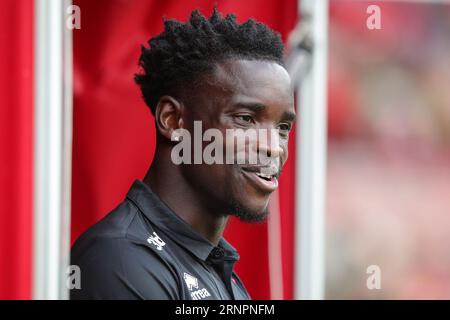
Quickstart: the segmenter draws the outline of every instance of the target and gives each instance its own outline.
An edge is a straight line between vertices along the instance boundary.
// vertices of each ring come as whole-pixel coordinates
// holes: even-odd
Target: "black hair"
[[[142,46],[139,64],[143,72],[135,75],[135,81],[140,87],[144,100],[154,114],[160,96],[167,95],[178,96],[183,88],[192,83],[205,73],[211,72],[216,64],[228,58],[237,58],[253,60],[267,60],[276,62],[283,66],[283,45],[280,35],[264,24],[251,19],[239,24],[234,14],[229,14],[224,17],[214,8],[213,14],[208,19],[197,10],[192,11],[189,21],[185,23],[174,20],[164,20],[164,31],[148,41],[149,47]]]

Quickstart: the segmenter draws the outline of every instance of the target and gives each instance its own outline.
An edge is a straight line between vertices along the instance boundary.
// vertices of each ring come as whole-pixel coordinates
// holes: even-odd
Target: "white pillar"
[[[328,0],[301,0],[299,9],[301,16],[303,23],[309,24],[310,35],[312,43],[311,65],[308,72],[300,82],[297,92],[298,98],[297,105],[299,112],[297,126],[296,186],[295,261],[295,272],[294,295],[295,299],[324,299],[324,292],[325,272],[324,268],[325,226],[324,220],[325,200],[327,112],[327,45],[328,23]]]
[[[35,0],[35,138],[34,161],[34,234],[33,267],[33,299],[66,299],[68,295],[65,272],[69,263],[70,239],[70,206],[72,119],[72,56],[71,33],[65,26],[65,10],[71,2],[62,0]]]

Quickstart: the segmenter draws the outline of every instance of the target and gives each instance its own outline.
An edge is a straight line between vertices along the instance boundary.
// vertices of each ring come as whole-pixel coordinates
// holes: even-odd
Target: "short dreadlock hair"
[[[164,95],[178,96],[183,88],[194,82],[201,76],[213,70],[216,64],[230,58],[273,61],[283,66],[283,44],[279,34],[260,22],[250,19],[241,24],[237,23],[235,14],[228,14],[224,19],[215,7],[213,13],[209,19],[196,10],[192,12],[189,20],[185,23],[174,20],[164,20],[165,29],[162,33],[148,40],[149,47],[142,46],[139,64],[143,72],[135,75],[135,81],[140,87],[144,99],[154,115],[159,98]]]

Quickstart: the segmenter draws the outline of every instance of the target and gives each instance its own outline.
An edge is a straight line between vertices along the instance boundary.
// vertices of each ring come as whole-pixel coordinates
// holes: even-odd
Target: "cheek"
[[[212,167],[203,174],[211,181],[212,187],[216,187],[220,185],[221,187],[226,189],[231,188],[236,184],[236,182],[239,178],[239,172],[233,165],[219,164],[209,166]]]
[[[287,141],[283,143],[282,148],[283,152],[280,158],[281,162],[281,166],[283,166],[287,160],[288,158],[288,143]]]

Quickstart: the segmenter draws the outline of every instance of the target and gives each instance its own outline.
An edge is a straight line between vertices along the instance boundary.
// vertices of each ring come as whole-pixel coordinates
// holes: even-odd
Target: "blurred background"
[[[422,3],[414,2],[330,1],[328,94],[329,104],[326,219],[327,231],[327,251],[326,297],[331,298],[436,299],[450,299],[450,90],[450,3],[432,1]],[[378,4],[381,10],[381,30],[368,30],[365,25],[366,15],[362,15],[369,4]],[[382,290],[367,290],[365,282],[367,265],[379,265],[382,275]]]
[[[327,98],[325,189],[323,195],[324,262],[322,299],[450,299],[450,89],[450,1],[387,1],[329,0],[327,11],[327,36],[326,83],[322,92]],[[120,202],[135,179],[143,177],[153,157],[155,135],[151,114],[141,99],[139,89],[133,82],[141,45],[161,31],[163,17],[185,21],[193,9],[198,8],[206,15],[210,14],[215,2],[222,13],[235,13],[240,22],[252,17],[277,30],[286,43],[301,18],[300,5],[296,0],[251,0],[243,2],[236,0],[151,1],[137,0],[73,0],[81,11],[81,29],[73,31],[73,72],[71,87],[73,91],[73,137],[71,146],[70,219],[70,243]],[[29,299],[34,297],[36,223],[33,202],[36,196],[35,171],[35,72],[35,0],[8,0],[0,2],[0,248],[0,299]],[[298,154],[301,136],[295,131],[290,142],[290,156],[280,181],[280,189],[271,205],[271,221],[251,226],[232,219],[225,236],[240,252],[241,258],[236,270],[254,299],[299,299],[296,283],[298,276],[298,215],[296,204],[299,195]],[[381,273],[381,289],[369,290],[366,283],[369,265],[379,266]],[[380,7],[381,29],[370,30],[367,26],[369,4]],[[296,106],[301,110],[312,106]]]

